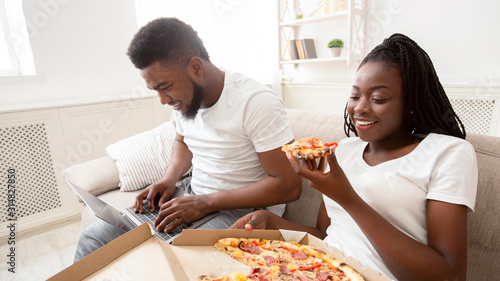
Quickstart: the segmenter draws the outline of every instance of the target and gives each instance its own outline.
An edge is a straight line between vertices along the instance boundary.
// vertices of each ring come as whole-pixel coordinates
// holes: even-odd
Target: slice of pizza
[[[274,240],[238,238],[225,238],[218,241],[214,246],[218,249],[235,259],[243,263],[252,267],[251,272],[245,276],[239,275],[238,279],[233,280],[323,280],[346,281],[360,281],[364,278],[352,268],[346,264],[332,257],[320,250],[307,245],[301,245],[297,243]],[[216,280],[231,281],[234,279],[197,279],[200,281]],[[227,276],[223,278],[231,278]]]
[[[294,143],[283,145],[282,147],[282,151],[289,153],[296,159],[302,159],[311,160],[316,158],[320,158],[329,154],[333,153],[338,144],[334,142],[330,143],[323,143],[320,139],[313,137],[306,137],[308,138],[303,138],[293,142]]]

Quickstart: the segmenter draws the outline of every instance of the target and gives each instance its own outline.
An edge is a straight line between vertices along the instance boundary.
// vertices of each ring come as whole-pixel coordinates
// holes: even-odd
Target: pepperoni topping
[[[252,270],[246,277],[251,280],[267,281],[270,280],[266,277],[268,277],[268,270],[264,268],[253,268]]]
[[[277,259],[271,256],[265,256],[263,257],[267,265],[269,266],[274,264],[277,263]]]
[[[252,244],[247,244],[242,241],[242,242],[239,243],[238,247],[243,251],[245,251],[255,255],[260,253],[260,247],[256,245]]]
[[[295,278],[296,277],[301,281],[307,281],[307,277],[306,274],[301,271],[297,271],[293,274],[295,274]]]
[[[302,260],[307,258],[307,254],[305,252],[301,251],[293,251],[295,252],[291,252],[292,257],[297,260]]]
[[[331,276],[326,272],[320,272],[316,274],[316,280],[320,281],[324,281],[329,280],[327,279]]]

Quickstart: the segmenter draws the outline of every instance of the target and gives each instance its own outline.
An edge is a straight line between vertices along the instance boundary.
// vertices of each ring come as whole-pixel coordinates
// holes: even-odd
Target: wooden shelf
[[[292,64],[296,66],[303,64],[337,62],[345,62],[346,66],[350,66],[351,62],[364,57],[364,43],[365,21],[367,0],[343,0],[340,6],[343,10],[326,14],[322,14],[322,4],[311,0],[310,6],[306,10],[315,10],[314,14],[308,13],[309,17],[305,17],[300,19],[295,19],[294,5],[296,4],[297,0],[278,0],[279,19],[278,23],[279,29],[279,46],[280,56],[279,65],[283,66],[288,64]],[[316,47],[317,59],[312,59],[292,60],[291,58],[297,58],[299,57],[289,45],[290,40],[303,40],[310,39],[314,40]],[[317,42],[324,46],[331,37],[343,39],[345,47],[341,57],[333,57],[330,52],[326,52],[324,48],[318,50]],[[326,29],[324,33],[321,29]]]
[[[291,60],[282,60],[281,59],[280,64],[300,64],[311,63],[330,62],[341,61],[345,61],[348,59],[345,57],[332,57],[328,58],[321,58],[311,59]]]
[[[291,21],[285,22],[280,23],[279,26],[284,27],[294,27],[306,24],[315,23],[331,20],[344,18],[348,16],[348,11],[347,10],[334,13],[318,16],[316,16],[308,18],[304,18]]]

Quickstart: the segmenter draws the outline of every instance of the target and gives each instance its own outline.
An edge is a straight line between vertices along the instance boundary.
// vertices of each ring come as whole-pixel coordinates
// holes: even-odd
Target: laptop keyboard
[[[155,211],[151,212],[147,201],[143,201],[144,214],[139,213],[135,213],[132,206],[126,209],[129,215],[132,215],[138,220],[142,223],[146,222],[150,224],[150,225],[155,231],[156,235],[160,237],[163,241],[170,242],[176,236],[181,233],[183,229],[190,227],[192,224],[191,222],[187,223],[184,223],[177,227],[172,231],[168,233],[162,232],[157,231],[154,226],[154,222],[159,213],[160,207],[155,203]]]

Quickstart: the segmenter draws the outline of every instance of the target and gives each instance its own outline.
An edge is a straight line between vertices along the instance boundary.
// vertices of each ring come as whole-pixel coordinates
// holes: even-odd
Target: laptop
[[[196,221],[182,224],[169,233],[158,232],[154,226],[154,222],[160,208],[155,201],[155,212],[151,212],[146,200],[143,201],[144,212],[143,214],[135,213],[132,206],[131,206],[120,212],[105,202],[76,185],[67,181],[66,181],[71,188],[75,191],[82,200],[91,210],[95,215],[97,217],[123,230],[128,231],[146,222],[150,224],[151,227],[155,232],[158,237],[168,243],[172,243],[173,239],[181,233],[183,229],[190,228],[198,228],[218,215],[218,212],[211,213]],[[170,199],[177,197],[188,196],[190,195],[186,193],[181,188],[177,187],[175,192]]]

